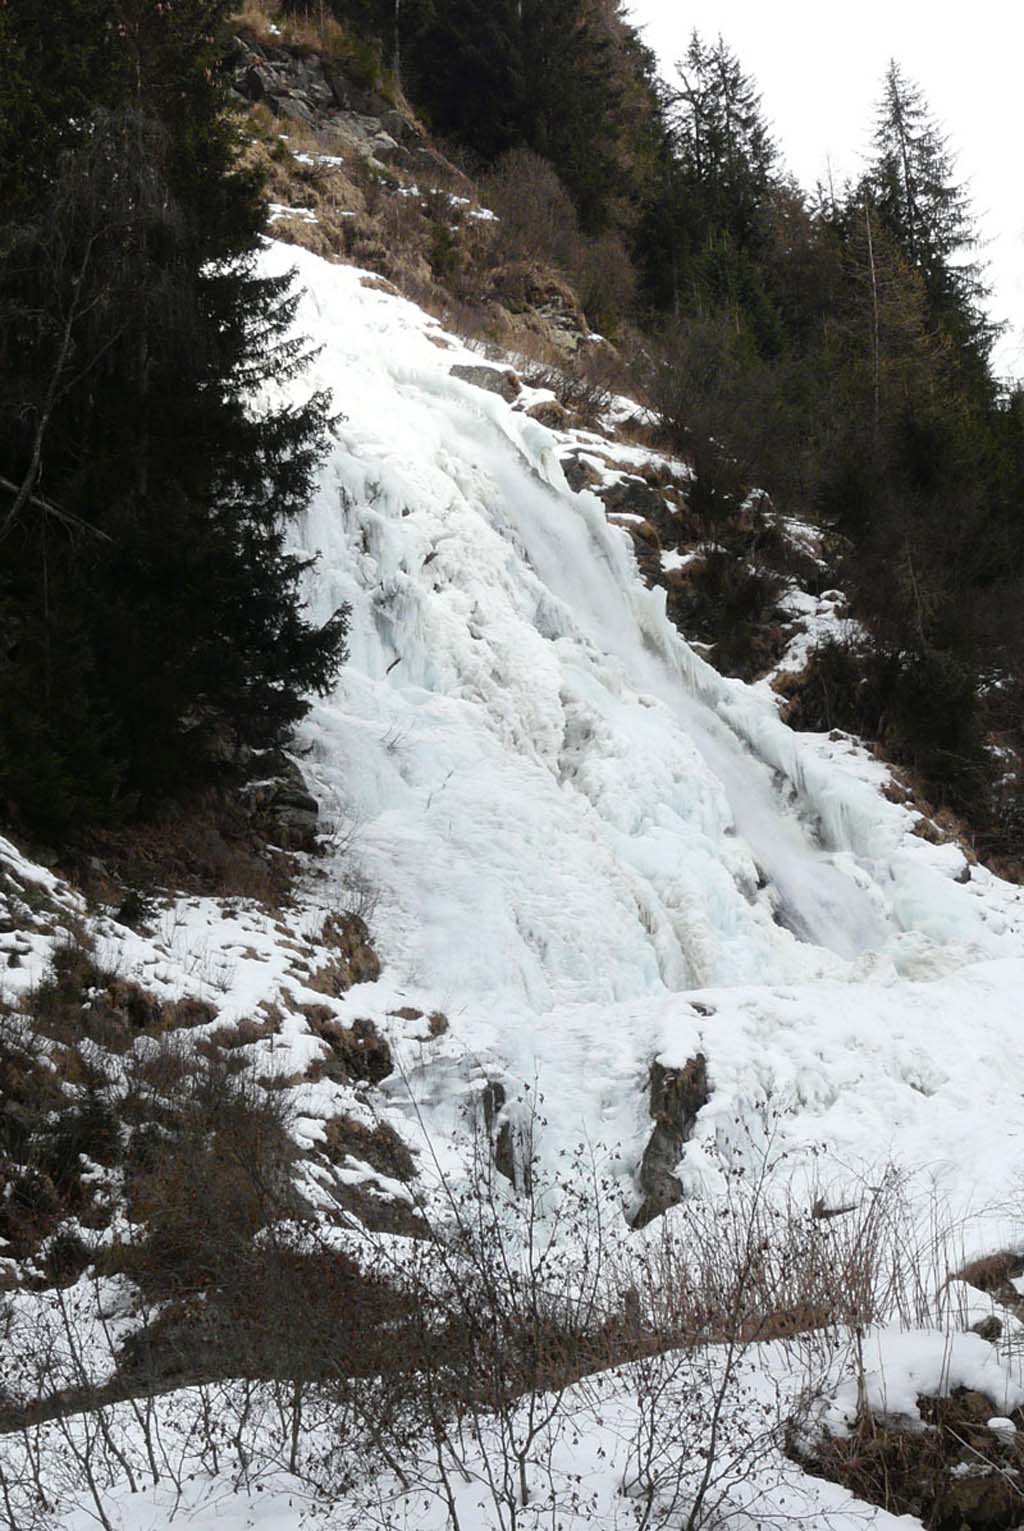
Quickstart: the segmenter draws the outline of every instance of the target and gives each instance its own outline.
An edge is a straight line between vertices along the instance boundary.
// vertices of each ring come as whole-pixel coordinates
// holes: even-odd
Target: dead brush
[[[236,5],[230,18],[230,22],[237,27],[244,26],[261,38],[269,38],[273,36],[272,30],[278,7],[267,4],[264,0],[236,0]]]
[[[523,380],[528,386],[552,392],[563,406],[582,421],[592,425],[597,424],[610,407],[613,395],[600,377],[591,375],[584,362],[551,364],[540,361],[528,361],[520,370]]]
[[[179,1072],[173,1049],[158,1110],[151,1109],[145,1129],[136,1132],[129,1149],[127,1190],[134,1220],[146,1223],[146,1237],[136,1246],[137,1278],[148,1291],[172,1293],[203,1288],[249,1257],[255,1235],[281,1217],[297,1214],[302,1204],[292,1187],[291,1168],[297,1155],[290,1131],[290,1109],[283,1095],[263,1089],[250,1075],[234,1070],[229,1059],[194,1060]]]
[[[904,1228],[902,1210],[896,1210],[902,1184],[895,1172],[886,1173],[877,1189],[840,1216],[826,1216],[815,1206],[798,1205],[788,1196],[779,1201],[746,1175],[730,1172],[724,1206],[690,1198],[659,1225],[658,1236],[620,1272],[620,1282],[633,1288],[636,1323],[663,1347],[758,1342],[869,1325],[896,1309],[919,1319],[921,1305],[903,1289],[898,1245]]]
[[[1008,1447],[986,1430],[970,1404],[981,1396],[959,1391],[946,1398],[922,1398],[919,1403],[925,1427],[910,1428],[862,1409],[848,1436],[823,1436],[811,1447],[792,1436],[787,1443],[789,1453],[811,1474],[842,1485],[859,1499],[897,1516],[916,1516],[929,1531],[964,1526],[1009,1527],[1018,1525],[1024,1501],[1020,1480],[1022,1447],[1015,1441]]]
[[[1021,1275],[1024,1265],[1024,1254],[1019,1250],[1005,1249],[971,1261],[956,1272],[956,1279],[984,1292],[1000,1292],[1010,1286],[1013,1279]]]

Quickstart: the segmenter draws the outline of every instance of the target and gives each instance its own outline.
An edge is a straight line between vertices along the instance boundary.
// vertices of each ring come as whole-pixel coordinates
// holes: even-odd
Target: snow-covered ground
[[[268,242],[262,265],[276,275],[296,265],[304,292],[296,324],[322,348],[303,387],[329,386],[340,418],[315,502],[294,534],[301,551],[316,554],[307,597],[317,619],[351,604],[350,657],[332,694],[313,705],[296,747],[336,845],[301,902],[299,942],[256,910],[181,900],[162,934],[142,939],[107,921],[100,936],[149,986],[215,999],[221,1025],[272,999],[286,1016],[273,1045],[280,1075],[299,1074],[319,1045],[298,1011],[310,998],[344,1017],[372,1017],[399,1062],[381,1109],[411,1138],[426,1136],[446,1169],[484,1079],[497,1080],[534,1110],[534,1148],[549,1167],[582,1140],[605,1154],[623,1220],[638,1206],[637,1167],[651,1129],[647,1090],[652,1061],[675,1067],[703,1053],[711,1091],[678,1170],[687,1192],[714,1196],[731,1170],[773,1161],[791,1199],[855,1205],[895,1164],[928,1225],[953,1228],[958,1255],[1024,1243],[1017,1203],[1024,1164],[1024,897],[959,851],[914,834],[916,814],[884,797],[885,767],[850,740],[792,734],[767,689],[721,678],[667,622],[663,592],[643,586],[629,539],[592,493],[570,491],[559,462],[584,434],[553,432],[494,394],[449,376],[453,364],[481,362],[417,308],[360,274],[292,247]],[[624,1371],[579,1389],[575,1433],[552,1448],[551,1484],[581,1474],[578,1499],[562,1495],[558,1525],[637,1523],[619,1490],[629,1474],[631,1379]],[[783,1464],[776,1441],[737,1496],[755,1496],[729,1525],[774,1524],[773,1516],[836,1527],[907,1525]],[[953,1369],[941,1329],[923,1337],[879,1337],[876,1369],[898,1393],[938,1364],[943,1386],[997,1373],[1007,1409],[1024,1397],[983,1340],[966,1336]],[[369,898],[383,977],[337,999],[310,988],[324,913]],[[162,1489],[109,1500],[111,1525],[137,1531],[179,1518],[212,1525],[216,1473],[171,1496]],[[259,1492],[217,1507],[217,1524],[292,1529],[319,1515],[275,1468]],[[778,1344],[746,1357],[749,1405],[792,1403],[807,1385],[807,1356]],[[367,1110],[343,1085],[295,1085],[294,1104],[310,1142],[333,1110]],[[458,1489],[463,1531],[501,1525],[480,1473]],[[397,1508],[393,1525],[444,1527],[446,1509],[438,1498]],[[46,937],[30,933],[14,983],[32,983],[46,955]],[[401,1008],[444,1011],[449,1029],[434,1042]],[[837,1419],[849,1401],[838,1373],[824,1392]],[[943,1280],[941,1237],[924,1284]],[[520,1525],[556,1524],[540,1503]],[[361,1500],[349,1524],[376,1524]]]

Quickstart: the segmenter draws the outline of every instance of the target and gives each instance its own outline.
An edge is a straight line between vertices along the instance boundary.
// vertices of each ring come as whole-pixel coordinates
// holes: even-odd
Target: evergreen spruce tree
[[[931,116],[919,86],[908,80],[896,62],[891,60],[884,79],[874,135],[875,154],[865,182],[882,221],[925,281],[932,310],[959,344],[980,366],[973,369],[979,380],[998,330],[985,314],[984,303],[989,294],[979,263],[965,257],[978,246],[967,190],[955,180],[954,164],[948,141]]]
[[[748,326],[757,347],[765,355],[776,355],[781,343],[778,320],[759,265],[767,245],[776,180],[776,151],[763,115],[758,90],[722,39],[709,46],[694,31],[686,54],[677,67],[682,85],[670,93],[665,104],[674,161],[670,187],[678,309],[699,316],[723,311]]]
[[[304,692],[326,686],[343,653],[344,612],[319,631],[305,622],[298,593],[303,561],[285,551],[285,524],[306,502],[326,435],[329,401],[320,394],[295,407],[254,407],[261,383],[300,374],[307,353],[289,333],[296,300],[286,281],[258,276],[253,261],[265,214],[258,186],[236,163],[237,143],[217,69],[227,0],[179,0],[171,7],[140,0],[9,0],[3,18],[25,64],[15,118],[20,155],[3,182],[7,243],[0,269],[0,718],[0,801],[48,834],[132,810],[209,775],[211,732],[259,745],[278,743],[305,709]],[[19,130],[30,121],[40,130],[28,141]]]
[[[681,180],[692,202],[697,243],[713,234],[726,234],[740,249],[753,250],[761,243],[766,213],[775,179],[777,154],[762,112],[759,92],[721,37],[710,46],[695,31],[678,69],[682,84],[671,100],[670,111]]]
[[[551,163],[573,196],[583,229],[595,233],[607,226],[612,203],[625,189],[616,151],[621,127],[619,116],[623,85],[614,68],[612,37],[605,18],[589,0],[522,0],[517,11],[520,53],[524,66],[519,132],[523,141]]]
[[[406,83],[415,99],[424,105],[434,127],[442,134],[459,141],[488,164],[519,142],[518,127],[526,75],[522,54],[517,0],[451,0],[444,5],[420,15],[414,49],[406,47],[407,71]]]

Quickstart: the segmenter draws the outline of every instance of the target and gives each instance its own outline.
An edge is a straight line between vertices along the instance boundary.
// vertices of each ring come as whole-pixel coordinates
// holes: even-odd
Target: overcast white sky
[[[693,27],[709,38],[721,33],[758,85],[785,162],[806,188],[825,178],[830,158],[836,184],[859,170],[867,153],[881,78],[891,56],[921,85],[935,118],[944,126],[957,157],[957,177],[971,186],[978,226],[987,245],[980,253],[989,263],[993,314],[1012,326],[995,353],[996,371],[1024,377],[1024,123],[1024,7],[1019,0],[959,0],[955,5],[943,0],[774,0],[628,0],[632,16],[667,71],[681,55]]]

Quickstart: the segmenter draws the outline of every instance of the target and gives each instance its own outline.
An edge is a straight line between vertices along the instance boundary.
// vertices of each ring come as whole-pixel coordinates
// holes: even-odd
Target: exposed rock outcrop
[[[252,817],[267,838],[282,850],[311,852],[316,849],[319,818],[319,808],[298,766],[282,752],[274,750],[252,762],[259,775],[243,787],[243,796]]]
[[[705,1056],[699,1053],[679,1069],[667,1068],[657,1061],[652,1062],[650,1074],[650,1113],[655,1125],[641,1162],[639,1180],[645,1198],[633,1219],[633,1228],[641,1228],[682,1200],[683,1190],[675,1172],[685,1145],[691,1136],[699,1113],[710,1097]]]
[[[471,365],[463,364],[451,367],[449,375],[474,386],[497,394],[507,402],[515,402],[521,391],[521,383],[515,372],[508,368],[501,368],[485,365]]]
[[[558,338],[564,350],[573,351],[589,336],[589,327],[576,295],[566,281],[551,268],[534,262],[516,261],[500,267],[490,277],[490,295],[511,314],[533,318],[539,333],[545,331]]]
[[[284,43],[271,45],[246,34],[236,38],[229,66],[232,89],[241,102],[265,106],[275,117],[316,129],[326,149],[352,153],[378,163],[411,162],[411,152],[420,137],[413,123],[371,90],[359,87],[336,63],[304,48]]]
[[[521,1134],[517,1129],[507,1107],[507,1092],[501,1081],[488,1081],[482,1095],[484,1123],[490,1144],[495,1169],[516,1189],[529,1193],[532,1187],[532,1170],[529,1153],[525,1152]]]

